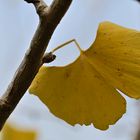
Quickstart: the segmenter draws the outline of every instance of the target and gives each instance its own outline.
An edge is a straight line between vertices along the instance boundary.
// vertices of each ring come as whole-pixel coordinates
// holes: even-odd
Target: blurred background
[[[88,140],[135,140],[140,123],[140,117],[139,113],[140,107],[140,103],[136,100],[125,97],[127,100],[127,111],[125,115],[114,125],[110,127],[107,131],[101,131],[97,129],[92,126],[81,126],[77,125],[73,127],[68,124],[67,123],[51,114],[45,105],[35,96],[31,95],[27,92],[18,105],[8,120],[5,129],[8,133],[13,132],[12,133],[9,138],[2,139],[4,140],[17,140],[22,139],[17,136],[26,134],[30,136],[23,139],[38,140],[83,140],[87,139]],[[71,39],[75,38],[79,43],[82,49],[87,49],[94,40],[96,35],[97,28],[99,23],[103,21],[110,21],[118,24],[123,26],[135,29],[140,30],[140,4],[133,0],[116,0],[118,1],[110,0],[74,0],[69,10],[57,28],[48,46],[47,51],[50,51],[57,46]],[[28,48],[33,35],[38,24],[38,17],[33,6],[30,4],[28,4],[22,0],[12,0],[4,1],[6,0],[1,0],[0,9],[0,39],[1,43],[0,50],[0,94],[2,95],[11,80],[27,49]],[[79,53],[76,47],[72,45],[68,46],[56,52],[57,58],[51,65],[64,65],[68,64],[73,61],[78,57]],[[52,0],[46,0],[48,6]],[[12,134],[17,133],[15,138]]]

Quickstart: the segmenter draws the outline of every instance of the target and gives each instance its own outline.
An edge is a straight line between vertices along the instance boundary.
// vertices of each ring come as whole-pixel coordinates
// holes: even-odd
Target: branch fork
[[[28,3],[32,3],[35,7],[36,11],[39,16],[40,17],[44,17],[42,16],[46,15],[48,7],[46,3],[42,0],[23,0],[26,1]]]

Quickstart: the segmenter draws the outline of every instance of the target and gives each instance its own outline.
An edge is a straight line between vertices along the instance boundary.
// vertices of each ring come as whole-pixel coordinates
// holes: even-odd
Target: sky
[[[105,131],[101,131],[97,129],[92,126],[81,126],[77,125],[73,127],[61,120],[52,115],[49,111],[37,97],[31,95],[27,92],[9,119],[9,121],[14,123],[17,127],[32,128],[38,131],[38,140],[72,140],[76,140],[78,139],[83,140],[87,139],[88,140],[110,140],[132,140],[135,133],[135,129],[137,125],[138,109],[137,105],[137,101],[127,98],[127,112],[114,126],[110,126],[109,130]],[[48,52],[57,46],[71,39],[75,38],[84,50],[90,47],[96,36],[96,33],[99,23],[103,21],[110,21],[118,24],[123,26],[135,29],[140,30],[140,5],[133,0],[116,0],[118,1],[110,0],[74,0],[70,8],[53,35],[47,49]],[[1,66],[0,73],[0,91],[1,95],[5,91],[24,55],[29,45],[38,23],[38,17],[33,6],[26,3],[22,0],[12,0],[4,1],[6,0],[1,0],[0,11],[0,17],[1,21],[0,28],[0,38],[1,42],[0,61]],[[57,59],[49,65],[65,65],[73,61],[78,57],[79,53],[76,47],[71,45],[62,49],[56,53]],[[50,4],[52,0],[46,0],[47,3]]]

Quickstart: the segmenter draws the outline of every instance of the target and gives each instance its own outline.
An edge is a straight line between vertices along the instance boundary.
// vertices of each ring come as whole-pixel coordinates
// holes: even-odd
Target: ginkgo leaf
[[[48,107],[53,114],[67,122],[72,125],[77,124],[84,124],[88,125],[93,123],[95,127],[103,130],[107,129],[109,124],[114,124],[122,115],[125,111],[125,101],[123,97],[111,86],[105,81],[99,73],[95,70],[93,66],[87,62],[82,54],[74,63],[65,67],[42,67],[36,77],[30,88],[30,92],[38,96]]]
[[[6,124],[4,127],[3,131],[2,132],[2,140],[36,140],[37,135],[35,131],[31,130],[25,130],[19,129],[10,124]]]
[[[140,98],[140,32],[130,29],[125,28],[109,22],[105,22],[100,24],[95,42],[91,45],[90,49],[88,49],[85,53],[86,57],[87,55],[88,57],[95,68],[102,76],[105,80],[115,88],[119,89],[120,90],[127,95],[134,98]]]
[[[79,124],[83,124],[88,125],[93,123],[96,128],[104,130],[108,128],[108,126],[115,123],[125,112],[126,104],[125,100],[116,89],[120,90],[127,95],[134,98],[140,98],[140,44],[140,32],[122,27],[112,23],[108,22],[104,22],[99,25],[99,28],[97,32],[97,36],[95,41],[87,51],[80,51],[81,53],[78,59],[74,62],[66,66],[62,67],[41,67],[39,71],[30,87],[29,92],[34,94],[38,96],[48,107],[53,114],[67,122],[72,125]]]

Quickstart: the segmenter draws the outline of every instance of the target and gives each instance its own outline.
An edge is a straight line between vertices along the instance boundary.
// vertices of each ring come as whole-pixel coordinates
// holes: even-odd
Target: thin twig
[[[42,0],[24,0],[29,3],[33,3],[39,16],[40,20],[39,25],[31,42],[30,46],[25,55],[25,56],[22,61],[13,78],[6,91],[3,95],[0,100],[0,128],[1,130],[5,122],[10,115],[12,113],[16,106],[27,90],[38,71],[41,65],[43,56],[46,49],[53,33],[58,24],[59,23],[69,7],[72,1],[73,0],[54,0],[49,8]]]

